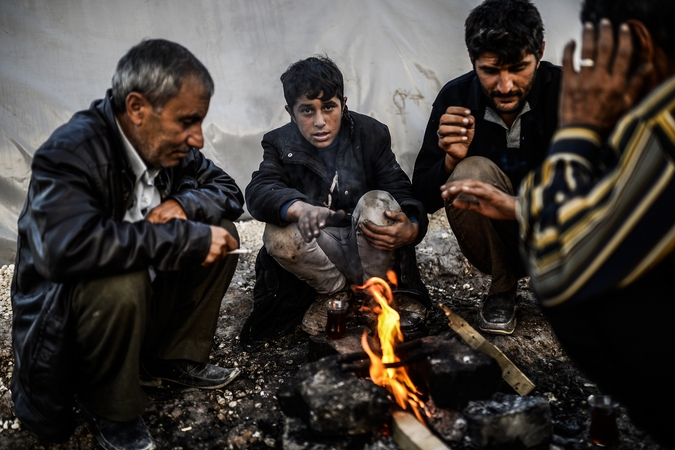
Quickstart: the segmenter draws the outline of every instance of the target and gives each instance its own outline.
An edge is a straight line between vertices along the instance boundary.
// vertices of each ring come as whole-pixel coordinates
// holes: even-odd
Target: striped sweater
[[[672,251],[675,245],[675,76],[658,87],[639,105],[622,118],[605,144],[592,129],[579,127],[562,128],[555,134],[547,157],[542,166],[528,175],[521,185],[518,211],[523,255],[530,275],[532,288],[545,306],[579,302],[625,287],[636,280]]]

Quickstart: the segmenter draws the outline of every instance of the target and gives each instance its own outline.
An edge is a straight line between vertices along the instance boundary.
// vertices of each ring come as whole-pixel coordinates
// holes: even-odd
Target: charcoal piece
[[[496,393],[491,399],[471,402],[463,411],[469,425],[469,435],[476,445],[483,447],[511,445],[519,445],[529,448],[551,441],[552,433],[551,409],[547,399],[540,396],[521,396],[509,394]]]
[[[380,427],[390,419],[391,402],[385,389],[374,384],[370,380],[360,379],[351,373],[340,371],[336,355],[303,365],[297,374],[278,390],[277,395],[282,411],[287,415],[303,420],[314,432],[325,435],[336,435],[345,434],[352,435],[367,434]]]
[[[502,385],[501,369],[495,360],[489,356],[475,350],[467,345],[453,332],[447,332],[439,335],[422,338],[424,349],[433,351],[433,355],[427,357],[424,364],[416,364],[411,368],[415,373],[413,380],[416,384],[422,380],[426,380],[426,393],[432,398],[437,407],[461,410],[472,400],[486,399],[499,390]]]
[[[308,428],[307,424],[300,419],[291,417],[284,417],[283,450],[362,450],[368,441],[361,436],[349,436],[345,435],[339,436],[317,436],[313,431]]]
[[[425,416],[427,424],[432,431],[446,442],[453,443],[457,443],[461,442],[466,434],[468,427],[467,421],[460,412],[451,409],[443,408],[439,408],[434,404],[433,399],[429,399],[425,404]]]

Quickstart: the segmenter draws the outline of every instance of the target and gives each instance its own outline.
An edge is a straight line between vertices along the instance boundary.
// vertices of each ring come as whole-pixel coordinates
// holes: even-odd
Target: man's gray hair
[[[155,111],[160,111],[166,103],[180,92],[183,81],[191,77],[201,82],[210,97],[214,91],[214,83],[207,69],[191,52],[184,47],[176,43],[161,39],[153,39],[143,41],[132,48],[120,59],[112,79],[112,95],[113,106],[116,111],[124,111],[126,107],[126,99],[129,93],[137,92],[143,95],[149,102]]]

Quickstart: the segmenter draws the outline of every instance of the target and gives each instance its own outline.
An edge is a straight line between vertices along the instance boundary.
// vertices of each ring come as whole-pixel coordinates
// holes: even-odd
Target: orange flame
[[[377,277],[372,277],[364,285],[356,288],[358,290],[364,290],[372,296],[380,307],[375,311],[378,315],[378,334],[380,341],[382,354],[381,358],[370,349],[366,332],[362,337],[362,346],[371,359],[370,372],[370,377],[375,384],[382,386],[392,393],[397,403],[405,410],[410,406],[420,422],[425,423],[419,410],[424,408],[424,403],[420,400],[418,391],[409,376],[405,367],[386,368],[385,364],[400,362],[394,351],[395,346],[404,340],[400,328],[400,317],[397,311],[390,306],[393,296],[391,288],[385,280]],[[394,271],[389,271],[386,276],[395,286],[396,278]]]

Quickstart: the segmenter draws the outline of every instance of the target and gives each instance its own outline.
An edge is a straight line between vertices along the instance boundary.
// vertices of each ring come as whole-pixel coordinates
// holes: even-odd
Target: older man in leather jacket
[[[203,142],[201,127],[215,86],[206,68],[183,46],[164,40],[146,40],[134,47],[119,61],[110,91],[53,133],[34,155],[28,196],[18,224],[18,249],[12,291],[15,368],[11,386],[15,410],[22,423],[44,439],[65,442],[74,430],[73,409],[75,394],[100,444],[107,449],[151,449],[155,445],[140,416],[147,400],[138,382],[142,375],[200,388],[220,388],[237,376],[239,369],[221,368],[207,363],[215,332],[220,303],[232,277],[238,256],[227,254],[239,246],[233,222],[242,213],[243,197],[234,180],[200,153]]]

